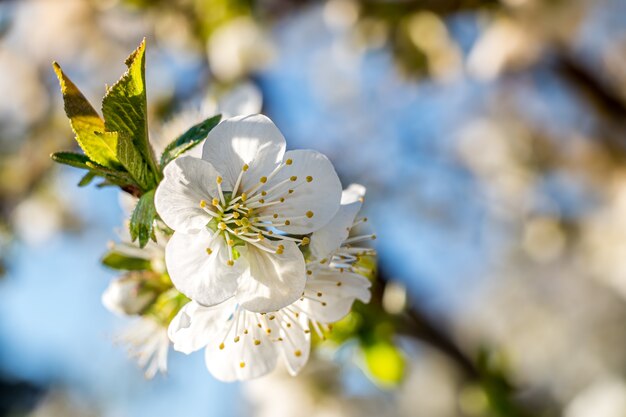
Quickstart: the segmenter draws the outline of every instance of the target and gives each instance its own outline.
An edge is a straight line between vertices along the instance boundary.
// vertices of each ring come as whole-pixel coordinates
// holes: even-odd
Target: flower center
[[[217,195],[209,202],[201,199],[200,206],[213,218],[206,226],[214,232],[213,238],[223,238],[229,250],[229,256],[228,265],[232,266],[239,255],[235,247],[250,244],[267,252],[278,254],[282,254],[285,248],[281,241],[293,241],[299,246],[306,246],[310,241],[309,236],[297,236],[289,235],[280,231],[281,227],[288,226],[296,221],[314,217],[313,211],[308,210],[299,216],[286,216],[281,214],[280,210],[300,185],[311,182],[315,179],[310,175],[300,179],[296,176],[291,176],[275,183],[271,181],[282,168],[293,163],[292,159],[288,159],[279,165],[267,176],[260,177],[257,183],[247,190],[243,190],[242,179],[250,167],[246,164],[242,167],[236,182],[231,192],[223,191],[222,186],[223,179],[219,175],[216,179]],[[212,250],[208,248],[206,253],[211,254]]]

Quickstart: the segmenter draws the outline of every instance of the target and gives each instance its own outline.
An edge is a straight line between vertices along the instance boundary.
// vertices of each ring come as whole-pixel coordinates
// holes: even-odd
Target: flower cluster
[[[342,193],[340,182],[331,163],[323,154],[309,150],[285,151],[285,140],[274,124],[266,116],[255,115],[226,119],[210,132],[203,148],[202,159],[184,155],[170,163],[164,170],[164,177],[155,194],[155,204],[160,217],[174,232],[166,247],[165,258],[168,271],[175,287],[192,300],[184,306],[171,323],[168,332],[176,350],[187,353],[206,347],[206,365],[215,378],[227,381],[255,378],[273,370],[281,356],[291,374],[296,374],[306,362],[309,354],[311,328],[320,334],[348,313],[355,299],[368,302],[370,281],[361,274],[360,256],[372,254],[370,249],[354,246],[360,241],[374,236],[348,237],[356,219],[365,191],[363,187],[354,185]]]
[[[286,150],[285,138],[271,120],[259,114],[222,119],[226,113],[256,110],[260,105],[259,95],[249,92],[217,105],[222,113],[206,119],[201,108],[187,119],[193,124],[167,144],[157,140],[158,157],[148,135],[144,40],[125,62],[129,70],[108,90],[102,101],[102,117],[57,64],[52,64],[59,80],[66,112],[82,153],[62,151],[51,154],[54,161],[86,171],[78,186],[100,180],[99,187],[114,186],[124,191],[123,206],[130,216],[119,244],[113,245],[101,263],[123,273],[106,289],[101,301],[112,312],[138,320],[122,338],[149,377],[166,370],[170,341],[176,350],[188,353],[206,347],[206,366],[217,379],[228,381],[255,378],[273,370],[282,356],[288,370],[295,375],[309,359],[312,331],[322,336],[334,322],[348,314],[355,300],[369,302],[372,250],[358,244],[374,235],[350,236],[353,227],[365,219],[356,219],[366,190],[355,184],[344,191],[333,166],[326,156],[311,150]]]

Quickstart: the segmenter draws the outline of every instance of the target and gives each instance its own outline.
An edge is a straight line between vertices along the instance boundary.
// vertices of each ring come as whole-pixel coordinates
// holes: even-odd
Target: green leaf
[[[163,152],[160,162],[161,167],[165,167],[165,165],[185,152],[197,145],[204,140],[212,129],[219,124],[222,116],[220,115],[216,115],[201,122],[193,126],[168,145]]]
[[[79,187],[83,187],[89,185],[97,175],[94,172],[90,171],[85,174],[79,182],[78,185]]]
[[[140,153],[155,177],[160,179],[160,172],[156,165],[153,151],[148,141],[147,112],[147,104],[145,84],[145,38],[138,48],[127,58],[126,63],[128,70],[113,86],[108,89],[102,103],[102,108],[105,120],[104,124],[107,132],[123,132],[129,136],[136,150]]]
[[[148,270],[151,268],[151,264],[149,260],[140,258],[132,257],[116,251],[112,250],[105,255],[101,261],[103,265],[113,269],[122,270]]]
[[[50,155],[51,159],[56,162],[78,168],[90,170],[90,166],[87,164],[93,162],[89,157],[85,155],[72,152],[57,152]]]
[[[154,198],[155,190],[151,190],[143,195],[139,200],[132,214],[130,224],[130,230],[131,240],[134,241],[138,238],[140,247],[143,248],[147,244],[149,239],[151,239],[156,242],[156,237],[154,233],[154,221],[157,214],[154,202]]]
[[[98,164],[112,168],[117,168],[120,166],[116,156],[116,143],[112,141],[97,135],[95,132],[103,132],[105,129],[105,125],[99,115],[72,81],[67,77],[58,64],[54,62],[53,67],[59,81],[64,102],[64,106],[67,117],[70,119],[70,124],[76,136],[76,140],[87,156]]]
[[[114,170],[100,165],[92,161],[87,155],[71,152],[58,152],[51,154],[51,159],[59,163],[82,169],[88,170],[90,172],[80,181],[79,186],[83,186],[88,184],[87,180],[94,179],[88,177],[89,174],[100,176],[117,185],[122,186],[132,185],[136,182],[127,172]]]
[[[131,138],[125,133],[121,132],[105,132],[99,134],[106,137],[114,137],[117,144],[117,157],[135,183],[144,191],[150,190],[156,186],[156,181],[148,165],[141,154],[134,145]]]

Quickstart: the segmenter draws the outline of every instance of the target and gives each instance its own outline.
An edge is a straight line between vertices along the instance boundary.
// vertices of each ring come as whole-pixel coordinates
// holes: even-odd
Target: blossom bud
[[[102,304],[110,311],[119,315],[134,315],[139,314],[155,300],[157,294],[146,287],[146,280],[141,273],[127,273],[121,277],[112,281],[102,295]]]

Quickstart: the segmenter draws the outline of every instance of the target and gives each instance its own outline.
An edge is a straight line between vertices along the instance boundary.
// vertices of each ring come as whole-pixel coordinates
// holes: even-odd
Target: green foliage
[[[157,185],[155,178],[150,168],[142,156],[134,145],[131,138],[125,132],[106,132],[101,135],[108,137],[114,137],[117,144],[117,157],[126,170],[130,175],[139,188],[145,191],[152,189]]]
[[[189,299],[174,288],[171,288],[163,292],[159,295],[155,301],[146,312],[145,314],[152,317],[165,326],[168,326],[169,324],[184,305],[190,301]]]
[[[159,178],[160,172],[157,168],[154,157],[154,153],[148,141],[147,110],[147,103],[145,83],[145,38],[138,48],[127,58],[126,63],[128,70],[113,86],[108,89],[102,103],[102,109],[105,120],[104,124],[107,131],[127,135],[143,160],[150,168],[155,178]],[[139,164],[138,160],[133,163]]]
[[[221,120],[221,115],[216,115],[201,122],[193,126],[169,144],[163,152],[160,163],[162,168],[171,161],[200,143],[206,138],[208,134]]]
[[[123,188],[134,185],[134,181],[127,172],[108,168],[100,165],[91,160],[87,155],[70,152],[55,152],[50,157],[56,162],[78,168],[84,169],[90,171],[79,181],[79,186],[84,186],[90,183],[96,175],[105,179],[104,185],[117,185]]]
[[[103,265],[113,269],[120,270],[136,271],[141,270],[149,270],[151,267],[151,262],[147,259],[132,257],[124,254],[115,250],[107,252],[101,261]]]
[[[76,140],[87,156],[93,161],[103,166],[116,169],[120,167],[116,155],[116,144],[112,138],[105,138],[97,134],[105,131],[105,124],[95,110],[76,86],[64,73],[59,65],[54,61],[53,67],[59,81],[64,102],[64,106],[67,117],[70,119],[70,124],[76,136]]]
[[[89,185],[96,175],[105,179],[98,186],[117,186],[138,196],[155,188],[162,174],[157,165],[148,141],[147,116],[147,106],[145,88],[145,40],[129,57],[126,62],[128,70],[115,85],[108,89],[102,105],[104,116],[104,121],[72,81],[68,78],[56,62],[53,66],[59,80],[65,105],[65,110],[79,145],[85,153],[84,155],[67,152],[59,152],[52,155],[52,160],[89,171],[78,184],[82,186]]]
[[[132,214],[130,224],[130,233],[132,242],[139,239],[139,244],[141,248],[145,247],[149,239],[151,239],[156,242],[156,237],[154,231],[154,222],[157,214],[154,202],[154,197],[155,191],[151,190],[143,195],[139,200]]]

